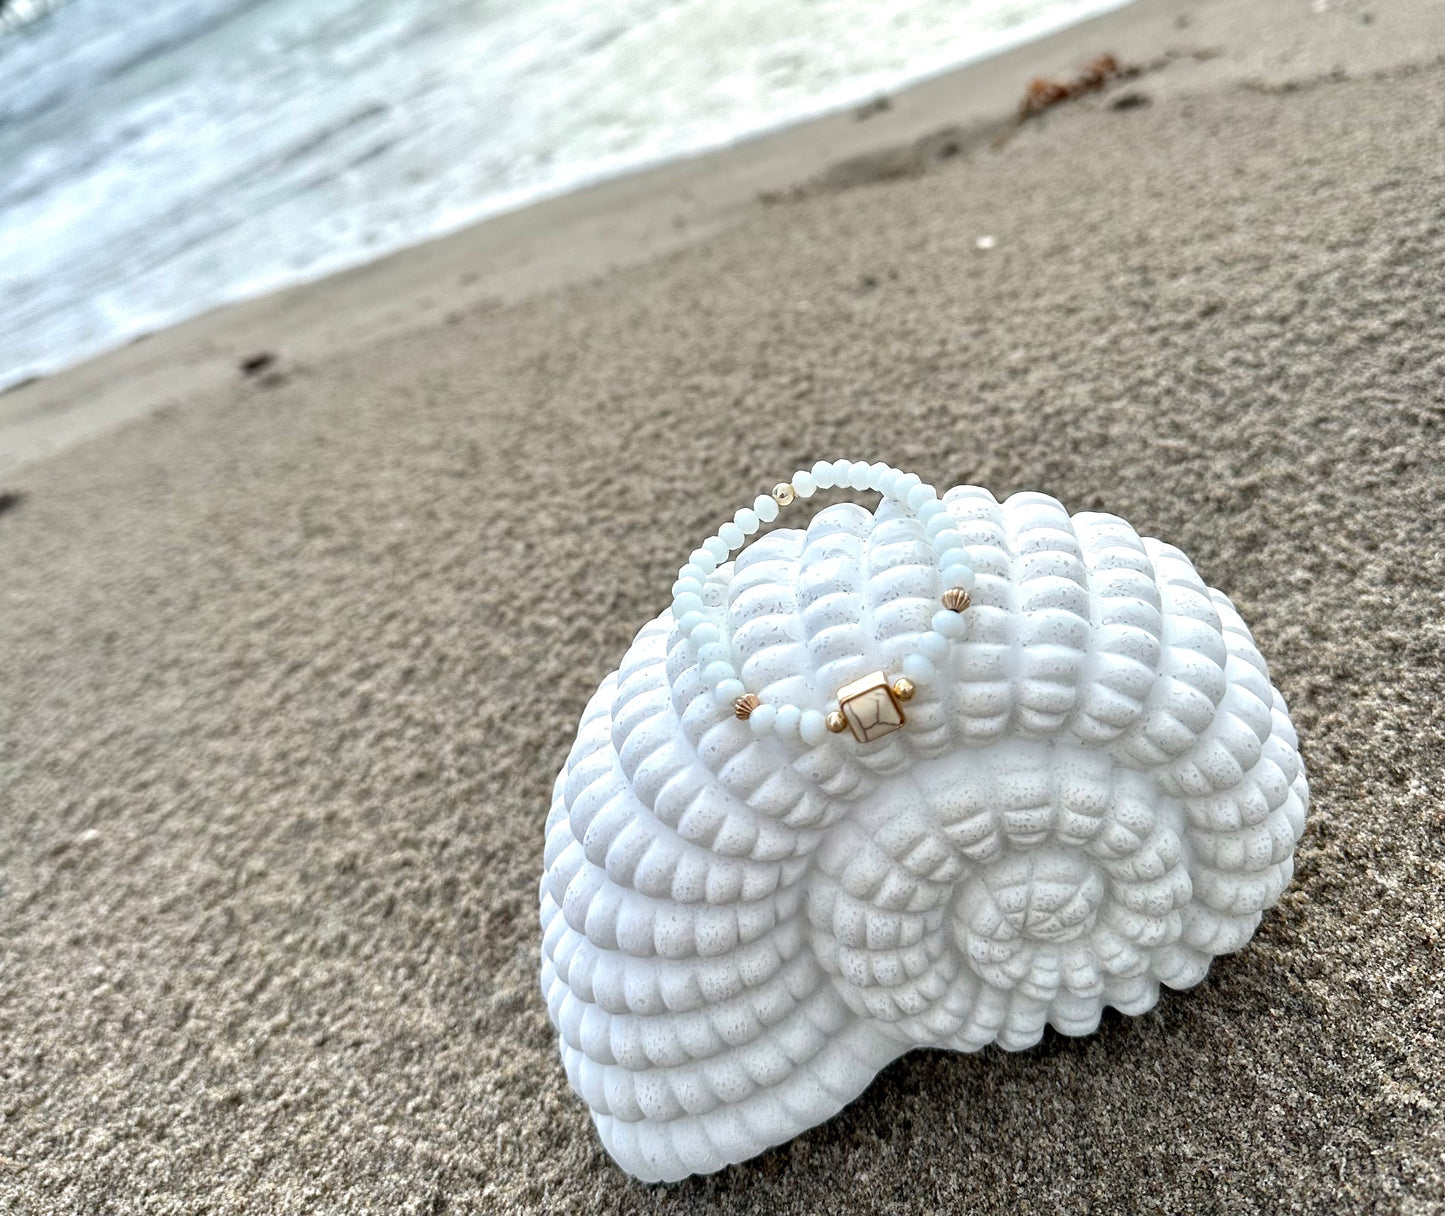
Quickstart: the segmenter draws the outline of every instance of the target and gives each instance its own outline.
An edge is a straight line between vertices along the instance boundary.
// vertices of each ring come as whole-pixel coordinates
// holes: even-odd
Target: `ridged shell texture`
[[[1025,1049],[1050,1025],[1070,1036],[1093,1032],[1105,1005],[1136,1015],[1155,1005],[1161,984],[1183,989],[1200,981],[1214,956],[1241,948],[1289,882],[1309,799],[1295,732],[1248,630],[1225,595],[1205,586],[1184,554],[1107,514],[1069,515],[1055,499],[1028,492],[999,503],[984,489],[958,486],[943,501],[966,538],[977,578],[967,631],[907,708],[908,726],[869,745],[836,735],[815,747],[760,737],[706,693],[692,650],[666,611],[644,628],[586,707],[575,744],[554,786],[540,895],[544,940],[541,982],[570,1083],[588,1104],[605,1147],[626,1171],[645,1180],[672,1180],[739,1162],[830,1117],[863,1091],[882,1066],[913,1047]],[[765,699],[828,708],[838,687],[873,670],[892,671],[938,607],[941,588],[920,523],[890,503],[875,513],[850,503],[823,509],[805,530],[773,530],[711,576],[705,595],[747,686]]]

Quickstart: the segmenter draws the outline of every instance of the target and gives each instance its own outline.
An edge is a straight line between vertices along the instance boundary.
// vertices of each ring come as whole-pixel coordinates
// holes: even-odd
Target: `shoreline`
[[[1348,63],[1365,70],[1391,66],[1420,33],[1421,16],[1413,12],[1381,14],[1364,40],[1351,13],[1326,11],[1302,22],[1292,13],[1258,12],[1238,0],[1137,0],[1129,4],[920,82],[890,96],[885,109],[868,105],[813,118],[729,145],[561,194],[319,279],[211,310],[45,377],[16,384],[0,395],[0,480],[8,487],[34,482],[43,459],[158,409],[179,406],[200,394],[233,391],[244,381],[237,364],[260,351],[273,354],[277,369],[302,366],[421,327],[504,306],[675,252],[734,226],[812,181],[823,189],[844,188],[924,170],[911,151],[939,132],[966,136],[944,154],[991,156],[987,138],[1013,115],[1028,81],[1035,76],[1066,77],[1097,54],[1110,53],[1126,64],[1151,64],[1146,86],[1152,99],[1246,81],[1279,88]],[[1271,37],[1278,25],[1290,38]]]
[[[190,293],[190,303],[132,312],[115,331],[54,360],[21,359],[8,370],[0,368],[0,394],[20,385],[59,374],[109,352],[220,309],[317,282],[557,198],[685,160],[692,160],[818,119],[849,112],[882,96],[891,96],[1100,16],[1136,0],[1074,0],[1078,11],[1067,13],[1048,12],[1028,19],[1009,29],[981,36],[979,45],[966,54],[928,61],[905,71],[876,72],[833,87],[824,95],[774,108],[772,112],[756,111],[725,133],[720,130],[702,137],[693,146],[647,151],[637,150],[579,164],[560,180],[510,188],[454,207],[444,222],[422,222],[398,244],[391,242],[333,249],[300,272],[275,268],[237,280],[219,294],[208,289]]]

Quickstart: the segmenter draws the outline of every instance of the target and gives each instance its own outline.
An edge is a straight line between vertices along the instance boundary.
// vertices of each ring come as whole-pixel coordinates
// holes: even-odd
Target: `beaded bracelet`
[[[902,706],[937,675],[935,665],[966,632],[965,613],[975,581],[961,536],[935,490],[917,476],[880,463],[840,460],[817,462],[743,508],[693,552],[673,586],[672,610],[675,621],[697,651],[701,678],[720,705],[729,706],[761,737],[771,734],[816,747],[831,733],[850,731],[859,742],[870,742],[904,726],[906,719]],[[942,574],[941,606],[900,665],[902,672],[892,679],[880,670],[845,685],[836,691],[836,706],[826,712],[789,704],[769,704],[744,686],[719,628],[706,613],[702,596],[705,579],[793,501],[836,486],[875,491],[910,511],[922,523]]]

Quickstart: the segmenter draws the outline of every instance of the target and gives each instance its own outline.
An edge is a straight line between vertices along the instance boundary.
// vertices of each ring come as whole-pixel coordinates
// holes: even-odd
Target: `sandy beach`
[[[539,205],[343,275],[216,312],[0,397],[0,1212],[13,1213],[1094,1212],[1445,1213],[1445,612],[1441,6],[1419,0],[1275,4],[1143,1],[907,92],[867,118],[848,112]],[[1183,548],[1249,621],[1299,728],[1314,799],[1292,886],[1249,947],[1139,1019],[1107,1014],[1098,1034],[1011,1053],[906,1055],[838,1118],[751,1162],[667,1188],[633,1183],[611,1164],[563,1074],[538,987],[537,887],[549,794],[587,697],[665,600],[679,561],[736,505],[802,464],[833,456],[889,460],[937,483],[1048,491],[1074,510],[1108,510]],[[1139,71],[999,138],[1031,75],[1067,76],[1104,51]]]

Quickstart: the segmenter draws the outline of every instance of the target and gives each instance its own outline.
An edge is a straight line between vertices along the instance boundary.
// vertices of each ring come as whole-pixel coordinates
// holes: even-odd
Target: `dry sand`
[[[1055,112],[995,152],[982,145],[903,179],[739,209],[706,240],[570,288],[395,330],[336,329],[260,378],[202,376],[163,410],[22,468],[0,487],[25,495],[0,515],[0,1202],[2,1213],[1038,1212],[1445,1212],[1445,911],[1445,620],[1441,82],[1436,5],[1287,6],[1291,72],[1226,71],[1185,48],[1218,46],[1236,67],[1260,51],[1238,4],[1142,4],[1135,27],[1187,52],[1116,91]],[[1183,547],[1250,620],[1298,722],[1315,797],[1293,887],[1248,948],[1148,1014],[1022,1053],[905,1056],[837,1119],[748,1164],[665,1189],[632,1184],[609,1163],[561,1072],[537,987],[536,891],[548,794],[587,695],[664,598],[678,560],[745,495],[823,454],[888,458],[936,481],[1053,492],[1073,509],[1108,509]],[[1334,22],[1343,58],[1311,52],[1314,22]],[[253,336],[208,319],[217,352]],[[1058,70],[1111,45],[1083,35]],[[1430,41],[1396,37],[1425,14]],[[94,365],[49,387],[75,394]],[[455,277],[433,248],[439,294]],[[1123,90],[1153,103],[1113,109]]]

